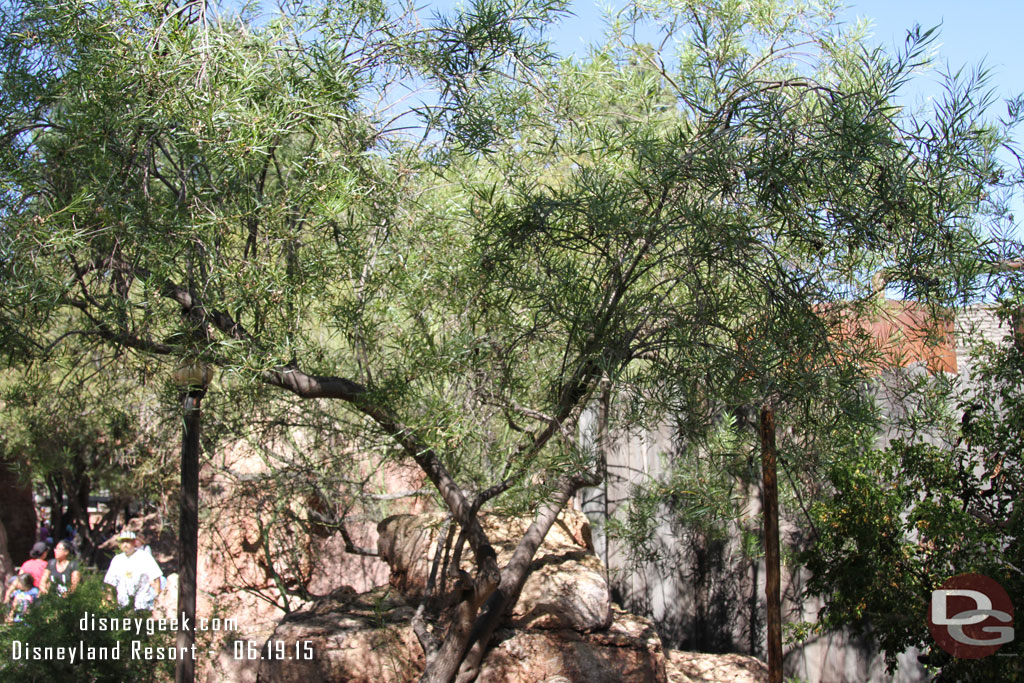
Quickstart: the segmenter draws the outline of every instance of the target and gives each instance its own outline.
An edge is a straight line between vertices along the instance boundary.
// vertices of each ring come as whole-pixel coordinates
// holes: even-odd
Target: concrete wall
[[[667,648],[708,652],[739,652],[765,658],[764,590],[765,570],[763,559],[752,559],[743,552],[743,533],[759,534],[757,516],[761,509],[756,491],[747,492],[742,518],[729,524],[728,534],[717,538],[674,522],[666,515],[656,529],[653,540],[661,556],[657,561],[632,562],[625,543],[604,533],[603,522],[626,504],[632,486],[663,473],[666,455],[672,452],[672,427],[667,425],[646,433],[616,436],[609,461],[607,485],[583,491],[579,503],[594,524],[595,549],[606,561],[616,600],[629,610],[652,617],[657,624]],[[816,637],[798,647],[786,646],[786,673],[808,683],[863,683],[868,680],[913,683],[927,679],[916,663],[916,653],[908,653],[896,677],[886,676],[883,657],[868,644],[845,632]],[[796,600],[805,577],[783,571],[783,610],[785,623],[813,621],[822,603]],[[783,509],[783,538],[798,536],[801,532]]]
[[[981,339],[998,345],[1009,332],[1009,326],[1005,323],[1001,323],[990,306],[982,305],[977,305],[968,308],[958,316],[956,330],[956,348],[957,368],[960,375],[969,379],[972,362],[969,354],[977,340]]]

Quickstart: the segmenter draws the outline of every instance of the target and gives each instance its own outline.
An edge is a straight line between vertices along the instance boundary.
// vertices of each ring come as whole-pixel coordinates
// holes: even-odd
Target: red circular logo
[[[992,655],[1004,644],[1014,640],[1013,618],[1014,614],[1012,601],[1000,584],[988,577],[976,574],[962,574],[948,579],[940,588],[932,592],[928,621],[931,634],[942,649],[956,658],[975,659]]]

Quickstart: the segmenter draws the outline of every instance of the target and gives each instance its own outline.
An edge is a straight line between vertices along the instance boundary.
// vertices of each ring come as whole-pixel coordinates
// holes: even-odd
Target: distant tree
[[[211,362],[236,388],[258,383],[343,406],[332,426],[367,449],[386,448],[420,467],[459,528],[456,557],[467,545],[477,562],[473,575],[455,572],[460,600],[430,628],[422,611],[414,624],[426,654],[425,681],[472,681],[500,618],[515,603],[534,554],[562,506],[580,487],[600,481],[601,449],[581,447],[576,435],[580,415],[601,386],[628,402],[629,425],[656,419],[667,407],[687,415],[698,438],[720,405],[790,401],[841,421],[877,350],[847,320],[877,306],[871,277],[881,268],[911,296],[944,303],[964,296],[987,258],[980,212],[989,189],[1004,182],[994,154],[1009,128],[985,123],[979,83],[951,80],[949,98],[929,116],[904,113],[893,100],[927,52],[929,33],[917,33],[895,57],[864,48],[857,35],[835,26],[833,8],[784,7],[772,2],[631,5],[612,25],[609,42],[584,60],[552,64],[536,38],[561,5],[481,0],[424,24],[384,3],[289,3],[283,15],[258,21],[247,11],[219,16],[203,4],[39,2],[24,0],[4,8],[0,237],[0,334],[11,359],[42,358],[58,337],[117,348],[145,358]],[[503,568],[478,519],[488,504],[529,511],[534,521]],[[433,90],[409,108],[423,123],[402,115],[404,87],[415,81]],[[639,25],[653,30],[661,47],[634,42]]]
[[[55,538],[63,538],[66,525],[73,527],[82,538],[81,552],[89,558],[104,534],[113,533],[114,517],[94,523],[89,514],[90,496],[102,491],[108,493],[115,515],[130,503],[159,503],[176,470],[166,466],[167,420],[154,408],[158,398],[155,385],[134,384],[128,368],[98,357],[90,358],[75,354],[52,357],[49,363],[10,368],[0,378],[0,453],[17,468],[22,479],[45,490],[52,504],[49,522]]]

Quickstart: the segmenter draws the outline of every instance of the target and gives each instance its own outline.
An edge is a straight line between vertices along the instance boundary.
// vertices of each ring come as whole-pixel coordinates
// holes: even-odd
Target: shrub
[[[150,613],[118,606],[98,576],[85,575],[76,590],[61,598],[53,594],[44,595],[34,603],[20,623],[7,623],[0,628],[0,680],[16,680],[28,682],[63,680],[90,683],[157,682],[173,678],[173,631],[157,629],[161,624]]]

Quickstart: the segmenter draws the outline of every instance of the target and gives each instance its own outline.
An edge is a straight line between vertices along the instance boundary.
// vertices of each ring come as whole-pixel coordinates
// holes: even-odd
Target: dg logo
[[[939,646],[954,657],[965,659],[976,659],[992,655],[1004,644],[1011,642],[1014,638],[1014,613],[1012,601],[1000,584],[988,577],[976,574],[962,574],[948,579],[940,588],[932,592],[928,621],[931,633]]]

